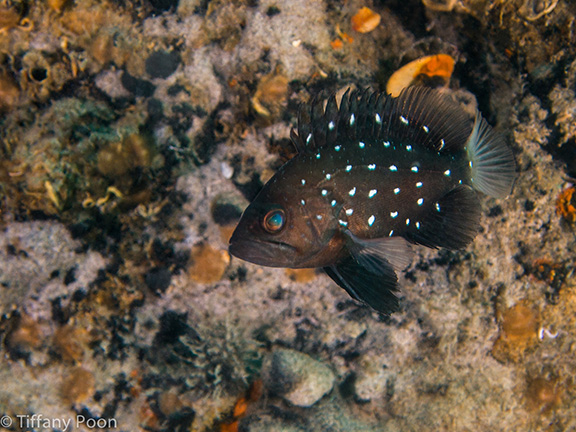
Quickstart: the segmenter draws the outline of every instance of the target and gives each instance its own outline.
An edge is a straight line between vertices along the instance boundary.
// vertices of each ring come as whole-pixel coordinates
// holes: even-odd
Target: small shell
[[[361,33],[367,33],[373,31],[379,24],[381,20],[381,16],[377,13],[367,7],[362,7],[351,19],[352,27],[354,31]]]
[[[438,54],[436,55],[426,56],[415,60],[405,65],[392,74],[387,84],[387,92],[394,97],[397,97],[403,89],[408,87],[421,78],[435,78],[440,80],[447,86],[453,72],[455,60],[450,56],[446,54]]]

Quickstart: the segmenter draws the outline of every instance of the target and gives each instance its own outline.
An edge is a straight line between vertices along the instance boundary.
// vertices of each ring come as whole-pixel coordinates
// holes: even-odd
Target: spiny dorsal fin
[[[366,90],[347,90],[343,97],[338,108],[334,94],[329,97],[325,110],[322,98],[316,98],[309,104],[300,108],[298,119],[298,132],[291,135],[293,141],[299,152],[306,151],[314,152],[327,145],[333,145],[337,140],[380,139],[407,141],[438,151],[461,150],[472,132],[472,121],[464,113],[457,104],[435,90],[418,86],[406,89],[396,99],[382,93]]]

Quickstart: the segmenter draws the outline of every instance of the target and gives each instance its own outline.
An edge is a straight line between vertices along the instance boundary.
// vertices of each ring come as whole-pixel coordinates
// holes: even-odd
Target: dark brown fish
[[[339,109],[334,96],[330,97],[325,108],[319,100],[300,111],[297,133],[292,130],[292,141],[299,151],[296,156],[280,168],[245,211],[230,241],[230,254],[250,262],[271,267],[309,268],[322,267],[331,278],[354,298],[367,304],[379,312],[388,313],[398,310],[396,271],[405,268],[411,260],[411,244],[458,249],[470,243],[478,232],[481,209],[476,191],[500,198],[509,194],[516,176],[513,154],[501,136],[494,132],[478,112],[474,120],[468,117],[459,106],[438,92],[421,87],[411,87],[396,98],[377,93],[350,91],[343,96]]]

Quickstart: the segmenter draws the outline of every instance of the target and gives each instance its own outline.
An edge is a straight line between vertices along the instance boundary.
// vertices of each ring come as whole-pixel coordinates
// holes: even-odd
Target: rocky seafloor
[[[103,1],[91,0],[1,0],[0,13],[0,430],[242,431],[575,431],[576,427],[576,278],[574,274],[576,195],[571,182],[576,173],[576,6],[568,1],[495,0],[420,1],[143,0]],[[511,143],[519,173],[511,196],[501,200],[483,197],[482,228],[475,241],[461,252],[418,247],[412,264],[401,275],[401,311],[385,318],[357,303],[320,271],[264,268],[228,256],[227,241],[243,209],[277,168],[295,153],[288,139],[301,103],[351,86],[384,90],[391,74],[416,57],[444,53],[456,61],[448,85],[461,100],[476,106]],[[364,6],[380,15],[380,23],[364,33],[351,19]]]

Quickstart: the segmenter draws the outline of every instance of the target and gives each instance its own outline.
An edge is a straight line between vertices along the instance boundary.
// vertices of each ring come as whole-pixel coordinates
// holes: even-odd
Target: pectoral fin
[[[395,294],[398,289],[398,280],[395,272],[390,262],[380,256],[376,255],[365,256],[372,264],[369,269],[363,266],[351,255],[331,266],[323,268],[326,272],[336,283],[347,291],[351,297],[368,305],[380,313],[387,315],[391,313],[399,310],[399,306],[398,299]]]

